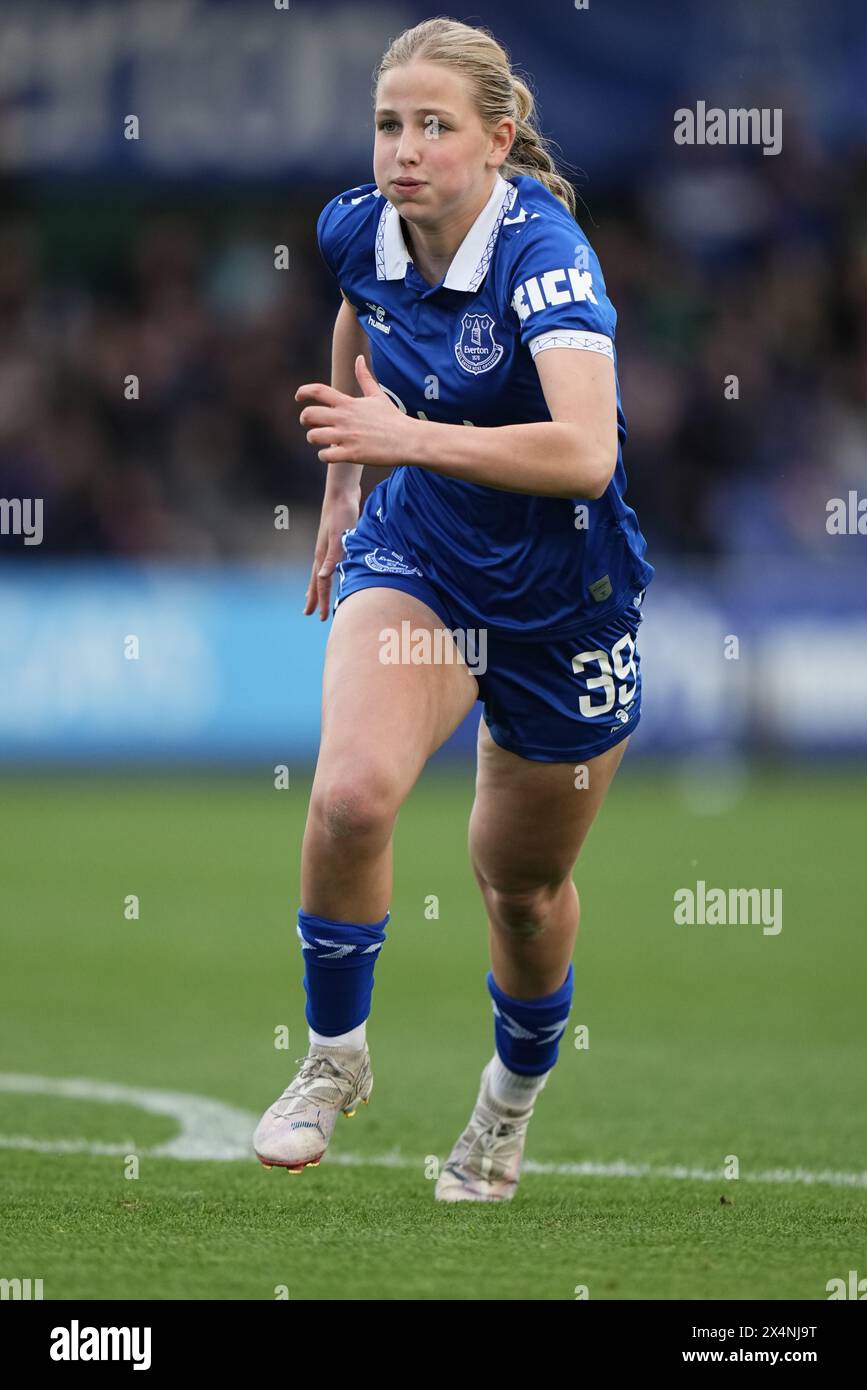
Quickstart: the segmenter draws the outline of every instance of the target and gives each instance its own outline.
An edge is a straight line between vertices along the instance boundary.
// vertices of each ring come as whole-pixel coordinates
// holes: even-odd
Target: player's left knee
[[[488,883],[483,883],[482,888],[491,921],[496,928],[522,938],[531,939],[544,933],[551,919],[553,907],[563,890],[565,879],[553,883],[547,882],[519,889],[496,887]]]

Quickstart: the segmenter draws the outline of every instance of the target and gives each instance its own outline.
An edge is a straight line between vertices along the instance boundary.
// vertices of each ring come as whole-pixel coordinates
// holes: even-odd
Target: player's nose
[[[403,168],[409,165],[415,166],[419,159],[419,145],[418,138],[412,133],[404,132],[401,137],[396,154],[397,163]]]

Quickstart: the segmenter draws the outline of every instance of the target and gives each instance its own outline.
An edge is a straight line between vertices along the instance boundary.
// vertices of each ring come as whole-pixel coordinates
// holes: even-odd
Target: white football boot
[[[366,1042],[361,1050],[312,1044],[306,1057],[294,1060],[301,1062],[301,1068],[287,1088],[262,1116],[253,1136],[253,1148],[264,1167],[280,1166],[291,1172],[301,1172],[307,1166],[318,1166],[326,1150],[339,1112],[351,1119],[359,1100],[368,1104],[373,1082],[368,1046]]]
[[[528,1108],[520,1109],[501,1102],[493,1096],[488,1085],[490,1061],[482,1071],[479,1094],[469,1123],[456,1142],[436,1184],[435,1199],[447,1201],[495,1201],[510,1200],[514,1195],[519,1179],[527,1128],[535,1107],[535,1098]]]

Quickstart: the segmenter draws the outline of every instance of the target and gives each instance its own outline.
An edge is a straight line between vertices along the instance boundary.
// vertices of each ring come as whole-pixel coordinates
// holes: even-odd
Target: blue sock
[[[558,990],[547,996],[530,1000],[511,998],[497,986],[492,972],[488,972],[487,983],[493,1002],[496,1050],[503,1064],[513,1072],[530,1076],[540,1075],[553,1067],[557,1059],[560,1039],[566,1027],[573,994],[573,967],[571,961],[564,983]]]
[[[386,935],[384,928],[390,916],[388,911],[380,923],[365,925],[322,918],[299,909],[297,932],[301,942],[305,969],[304,984],[307,997],[305,1016],[308,1024],[315,1032],[329,1036],[336,1036],[349,1031],[365,1021],[370,1014],[374,967]]]

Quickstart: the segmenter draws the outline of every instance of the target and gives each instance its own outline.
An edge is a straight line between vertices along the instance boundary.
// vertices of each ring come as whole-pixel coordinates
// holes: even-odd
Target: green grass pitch
[[[256,1118],[288,1082],[306,1048],[301,957],[295,930],[299,852],[310,774],[299,770],[289,791],[275,790],[270,775],[7,775],[0,793],[3,968],[0,974],[0,1276],[42,1279],[45,1299],[568,1299],[585,1287],[591,1299],[825,1299],[828,1279],[867,1274],[867,1091],[864,814],[867,774],[754,772],[728,810],[696,815],[665,768],[631,768],[627,758],[575,869],[582,905],[571,1021],[529,1131],[526,1170],[512,1204],[435,1203],[432,1159],[443,1160],[468,1117],[493,1040],[485,920],[465,848],[472,777],[430,767],[400,813],[396,834],[392,915],[368,1028],[374,1072],[372,1103],[339,1125],[324,1163],[296,1177],[246,1161],[151,1156],[179,1132],[172,1115],[142,1108],[126,1087],[210,1098]],[[675,926],[672,895],[702,877],[709,886],[781,888],[784,926],[774,937],[757,925]],[[28,1078],[81,1078],[122,1088],[115,1102],[46,1092]],[[128,894],[140,898],[138,921],[123,915]],[[723,1177],[727,1155],[738,1157],[739,1178]],[[589,1029],[589,1048],[574,1047],[575,1026]],[[288,1051],[273,1045],[280,1024],[289,1027]],[[127,1154],[139,1155],[139,1177],[127,1177]],[[440,915],[425,914],[434,894]]]

